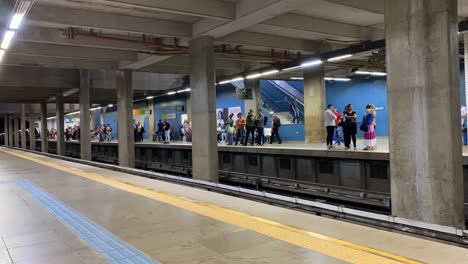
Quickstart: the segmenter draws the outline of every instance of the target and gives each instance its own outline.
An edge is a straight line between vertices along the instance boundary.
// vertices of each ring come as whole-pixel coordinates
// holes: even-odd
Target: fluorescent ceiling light
[[[178,93],[182,93],[191,91],[191,88],[189,88],[182,90],[176,92]]]
[[[47,118],[47,120],[57,119],[55,118],[57,117],[51,117]]]
[[[289,79],[294,80],[304,80],[304,78],[302,77],[292,77]]]
[[[289,71],[296,70],[301,68],[301,66],[293,66],[295,67],[291,67],[283,69],[282,71]]]
[[[372,72],[364,71],[356,71],[355,74],[362,75],[370,75],[371,73]]]
[[[260,77],[263,75],[260,73],[256,73],[258,74],[252,74],[247,76],[246,79],[255,79]]]
[[[172,92],[168,92],[167,95],[173,95],[177,93],[174,91],[170,91]]]
[[[10,29],[17,30],[19,27],[24,17],[24,15],[22,14],[14,14],[10,23],[9,26]]]
[[[331,62],[342,60],[353,56],[352,54],[345,54],[347,55],[343,55],[331,58],[326,61]]]
[[[5,50],[9,47],[11,43],[15,33],[14,31],[8,30],[5,34],[3,38],[3,40],[1,44],[1,48]]]
[[[29,9],[31,5],[32,1],[22,0],[23,1],[18,1],[18,3],[15,8],[15,13],[18,14],[25,15],[26,13]]]
[[[148,100],[150,100],[154,98],[154,96],[149,96],[145,98]]]
[[[330,77],[326,77],[325,80],[332,81],[339,81],[343,82],[350,81],[352,80],[348,78],[338,78]]]
[[[388,75],[384,72],[371,72],[371,75],[374,76],[385,76]]]
[[[279,70],[270,70],[272,71],[268,71],[261,74],[263,76],[271,75],[279,72]]]
[[[108,104],[108,107],[111,108],[115,105],[112,104]]]
[[[316,60],[307,62],[301,64],[301,67],[309,67],[319,65],[323,63],[323,61],[321,60]]]
[[[237,77],[239,78],[235,78],[230,81],[230,82],[234,82],[244,80],[244,77]]]
[[[219,82],[220,85],[226,84],[231,82],[231,80],[227,80]]]

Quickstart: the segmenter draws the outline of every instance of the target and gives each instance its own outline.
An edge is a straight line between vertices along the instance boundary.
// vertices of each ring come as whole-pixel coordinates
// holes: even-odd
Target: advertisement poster
[[[235,107],[230,107],[228,110],[229,114],[232,114],[230,113],[234,114],[234,118],[236,118],[238,113],[241,113],[241,107],[239,106]]]

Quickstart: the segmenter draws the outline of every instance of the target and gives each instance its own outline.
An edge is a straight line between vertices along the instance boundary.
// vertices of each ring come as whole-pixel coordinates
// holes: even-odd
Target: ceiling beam
[[[352,0],[324,0],[327,2],[354,8],[378,14],[384,14],[384,1],[386,0],[358,0],[360,1]]]
[[[147,18],[135,17],[123,15],[90,11],[49,6],[35,5],[28,15],[27,24],[35,26],[58,28],[73,27],[92,28],[97,30],[101,29],[128,34],[128,32],[143,34],[172,37],[182,37],[187,38],[191,37],[191,26],[190,24]]]
[[[220,38],[227,35],[250,27],[280,15],[297,9],[306,4],[310,4],[310,0],[258,0],[254,1],[248,0],[242,0],[236,4],[236,19],[229,22],[220,21],[218,20],[203,19],[195,24],[193,27],[193,37],[206,36],[211,36],[215,38]]]
[[[137,61],[137,53],[133,51],[114,50],[98,48],[83,47],[64,45],[51,44],[27,42],[17,41],[8,52],[8,54],[12,54],[30,56],[37,56],[58,58],[75,59],[97,60],[114,61]]]
[[[113,61],[94,60],[78,59],[51,57],[35,56],[15,54],[7,53],[2,63],[3,65],[16,66],[22,66],[41,67],[50,68],[73,69],[97,69],[119,70],[119,62]]]
[[[164,56],[153,55],[143,54],[139,56],[142,57],[138,61],[134,62],[122,62],[120,65],[120,69],[139,70],[148,66],[159,63],[160,62],[168,59],[173,56],[170,55]]]
[[[112,7],[141,10],[145,10],[192,16],[205,18],[222,19],[233,19],[235,15],[235,7],[234,3],[215,0],[169,0],[111,0],[80,0],[78,4],[86,3],[94,5],[100,5],[106,7]],[[52,4],[59,2],[67,2],[62,0],[41,0],[37,2],[40,2]]]

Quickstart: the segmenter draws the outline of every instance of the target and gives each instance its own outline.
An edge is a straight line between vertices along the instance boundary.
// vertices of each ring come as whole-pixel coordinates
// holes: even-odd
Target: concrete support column
[[[27,149],[27,141],[26,124],[26,106],[25,104],[21,104],[21,148],[26,149]]]
[[[80,137],[81,159],[90,161],[92,158],[91,149],[90,116],[90,75],[88,70],[80,70],[80,88],[79,92],[80,108]]]
[[[326,141],[325,120],[324,113],[326,109],[325,88],[325,81],[324,79],[325,75],[323,66],[315,66],[313,67],[304,69],[303,75],[304,77],[304,116],[305,138],[306,143],[325,143]]]
[[[389,129],[392,214],[403,218],[451,227],[464,228],[462,153],[460,114],[459,67],[458,43],[457,0],[394,0],[385,2],[385,9],[388,103],[389,107]]]
[[[465,99],[466,105],[464,106],[468,106],[468,33],[464,33],[463,35],[464,41],[464,63],[465,81]],[[468,121],[464,121],[466,122]],[[468,117],[467,118],[468,120]]]
[[[5,146],[9,146],[9,134],[8,130],[9,122],[9,118],[6,114],[4,117],[4,144]]]
[[[16,117],[15,116],[13,120],[14,126],[14,147],[19,148],[20,148],[20,134],[19,129],[20,131],[19,124],[19,119]]]
[[[118,138],[119,160],[119,165],[125,167],[129,167],[131,168],[135,166],[135,145],[134,140],[133,117],[133,98],[132,75],[132,71],[125,70],[125,71],[116,71],[117,94],[118,122]]]
[[[44,102],[40,104],[41,110],[41,151],[44,153],[48,153],[48,136],[47,117],[47,103]]]
[[[30,106],[29,117],[29,126],[30,138],[29,136],[30,144],[30,150],[36,151],[36,139],[35,135],[36,129],[35,124],[35,120],[34,105],[31,104]]]
[[[191,70],[191,80],[192,120],[192,162],[193,178],[208,181],[217,182],[219,178],[218,173],[218,149],[216,125],[215,119],[216,115],[216,100],[215,71],[214,42],[212,37],[201,37],[190,42]]]
[[[149,134],[149,139],[152,140],[153,136],[155,133],[155,110],[154,99],[150,99],[149,101],[148,99],[148,108],[151,112],[151,114],[149,117],[149,130],[148,128]]]
[[[246,79],[245,81],[245,85],[246,89],[250,89],[252,90],[253,98],[252,100],[246,100],[244,101],[245,105],[245,109],[246,113],[245,114],[251,109],[253,110],[256,115],[258,109],[261,102],[260,84],[260,80],[258,79]],[[264,115],[268,115],[268,113],[264,113]]]
[[[57,137],[56,143],[57,145],[57,155],[65,156],[65,146],[64,129],[65,131],[64,124],[65,120],[64,119],[64,100],[62,95],[61,94],[56,96],[56,107]]]
[[[8,120],[9,126],[8,125],[9,131],[8,130],[9,136],[9,145],[10,147],[14,147],[15,146],[14,141],[15,141],[14,136],[14,117],[12,117],[10,116]]]

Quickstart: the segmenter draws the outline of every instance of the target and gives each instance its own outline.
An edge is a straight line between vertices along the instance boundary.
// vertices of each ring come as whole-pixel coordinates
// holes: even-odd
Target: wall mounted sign
[[[177,114],[175,113],[166,113],[162,115],[163,119],[163,120],[167,120],[176,119],[177,118]]]
[[[133,114],[137,116],[142,115],[150,115],[152,114],[152,110],[138,109],[132,111],[135,113]]]

